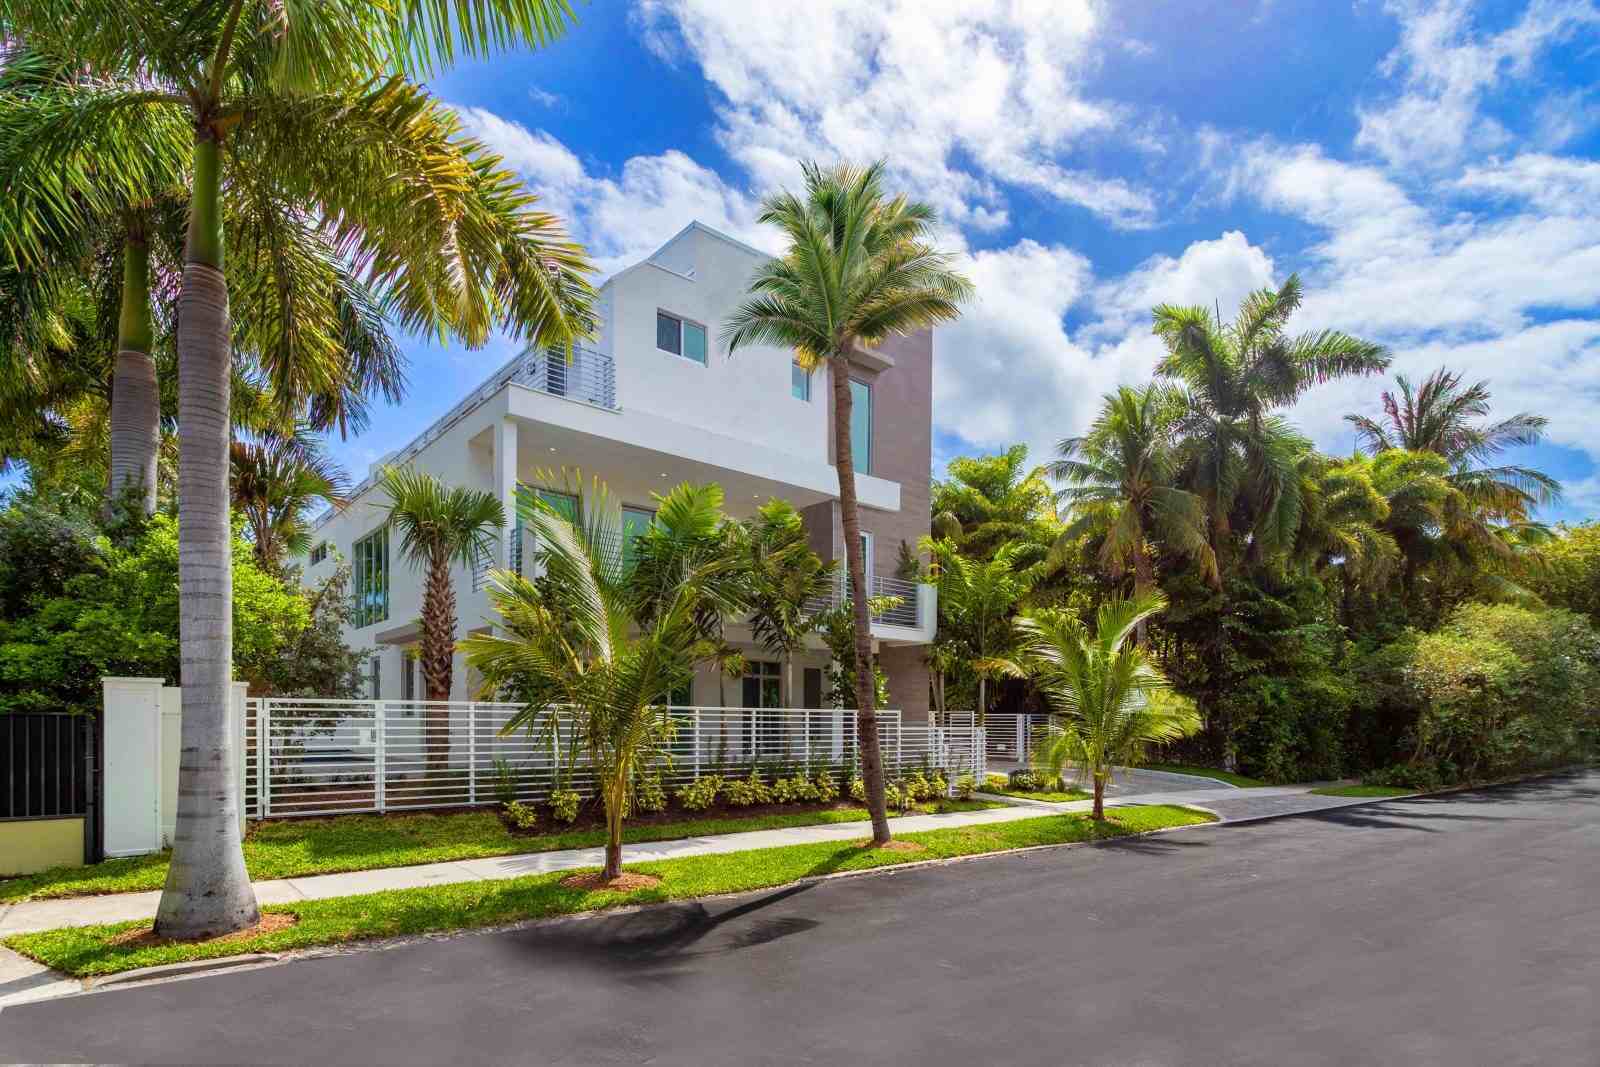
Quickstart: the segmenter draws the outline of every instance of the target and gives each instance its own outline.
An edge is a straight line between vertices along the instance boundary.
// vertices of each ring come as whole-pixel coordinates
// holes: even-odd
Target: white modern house
[[[601,479],[621,504],[628,529],[649,523],[658,494],[683,481],[719,483],[729,514],[745,518],[770,497],[785,498],[801,510],[814,548],[825,558],[843,558],[826,368],[807,375],[781,349],[752,347],[731,358],[719,341],[722,323],[745,295],[748,282],[765,253],[694,222],[649,257],[613,276],[598,292],[598,336],[572,356],[525,350],[404,448],[378,462],[344,508],[318,520],[304,574],[312,583],[328,575],[336,554],[350,561],[357,614],[346,637],[353,646],[375,648],[369,696],[393,700],[421,699],[423,686],[413,652],[418,640],[423,575],[398,558],[397,543],[384,527],[383,496],[374,477],[385,464],[412,464],[448,482],[497,492],[512,516],[518,487],[559,494],[567,471]],[[873,593],[899,595],[902,605],[872,624],[889,685],[891,703],[909,722],[927,718],[928,678],[924,657],[937,620],[933,588],[894,577],[903,549],[928,532],[931,455],[932,334],[926,332],[862,354],[851,370],[857,478]],[[729,679],[707,668],[697,676],[687,702],[701,706],[776,707],[780,692],[778,663],[737,626],[730,634],[750,664],[743,679]],[[484,581],[489,566],[525,566],[521,527],[513,526],[500,541],[496,559],[456,574],[459,624],[463,633],[494,626]],[[826,654],[820,644],[796,662],[790,704],[820,707]],[[470,700],[475,686],[458,659],[451,699]]]

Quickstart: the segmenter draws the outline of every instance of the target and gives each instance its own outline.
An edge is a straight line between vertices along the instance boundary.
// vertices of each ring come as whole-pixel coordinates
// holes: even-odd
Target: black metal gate
[[[103,784],[100,773],[101,730],[99,716],[58,714],[0,714],[0,820],[84,818],[84,862],[98,862],[103,856],[102,825]]]

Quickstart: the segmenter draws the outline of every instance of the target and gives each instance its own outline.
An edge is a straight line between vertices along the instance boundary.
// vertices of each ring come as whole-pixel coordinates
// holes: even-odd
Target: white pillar
[[[161,703],[163,678],[106,677],[102,678],[104,743],[102,758],[104,801],[102,812],[105,856],[110,857],[142,854],[159,851],[162,842],[161,809],[163,750]]]
[[[518,482],[518,430],[516,422],[511,417],[502,417],[495,425],[494,443],[495,491],[506,512],[507,527],[501,539],[498,562],[498,566],[505,568],[510,566],[512,555],[512,531],[516,529],[516,493]]]

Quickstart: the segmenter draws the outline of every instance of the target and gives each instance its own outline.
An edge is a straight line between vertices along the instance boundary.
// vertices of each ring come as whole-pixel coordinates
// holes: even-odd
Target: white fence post
[[[262,698],[257,705],[257,719],[256,723],[258,771],[257,789],[258,813],[264,819],[271,816],[270,789],[270,749],[271,745],[270,718],[271,698]]]
[[[692,711],[693,760],[694,777],[699,778],[701,767],[700,742],[700,723],[701,719],[700,710],[697,706]]]
[[[375,726],[374,737],[374,803],[376,811],[381,814],[386,808],[385,786],[386,768],[386,703],[378,700],[374,705]]]
[[[468,786],[469,804],[475,804],[477,799],[476,783],[477,773],[476,744],[476,722],[477,702],[470,702],[468,708],[468,751],[469,755],[468,778]]]

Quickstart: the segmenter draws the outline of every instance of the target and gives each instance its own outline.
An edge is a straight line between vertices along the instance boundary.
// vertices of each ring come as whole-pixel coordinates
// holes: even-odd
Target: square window
[[[793,362],[791,369],[791,393],[794,398],[804,401],[811,401],[811,373],[802,368],[798,362]]]
[[[320,541],[312,549],[310,553],[310,565],[314,566],[319,564],[327,558],[328,552],[328,543],[325,541]]]
[[[658,312],[657,319],[657,348],[675,354],[682,354],[681,333],[681,320],[662,312]]]

